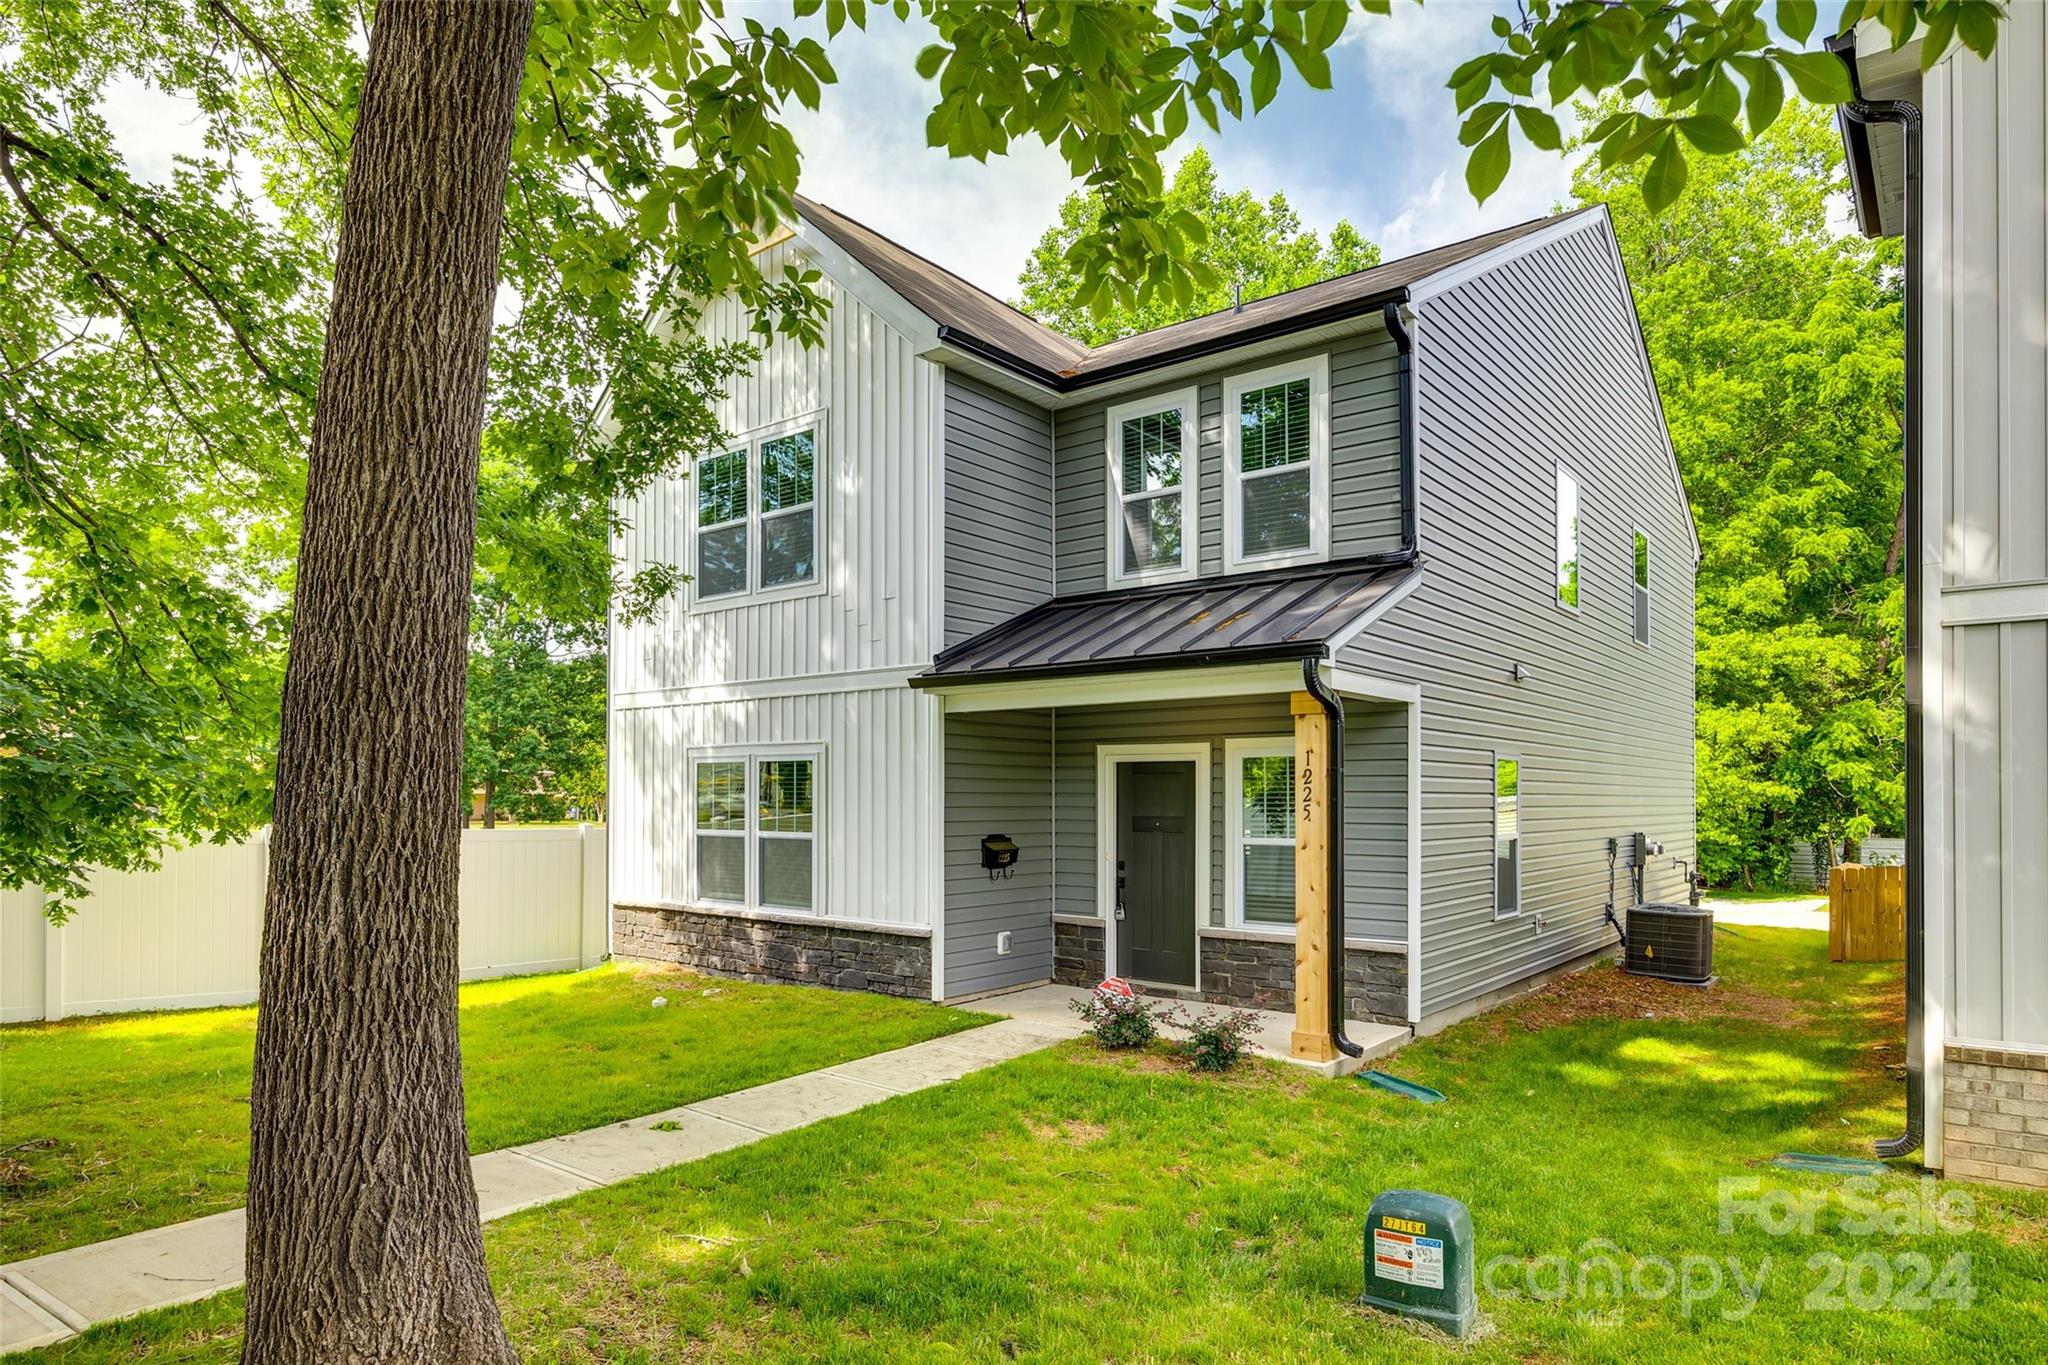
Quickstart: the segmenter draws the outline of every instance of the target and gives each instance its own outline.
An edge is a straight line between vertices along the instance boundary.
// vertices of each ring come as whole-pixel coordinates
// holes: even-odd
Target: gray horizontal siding
[[[977,634],[1052,595],[1053,470],[1048,412],[948,369],[944,405],[945,451],[945,639],[948,646]]]
[[[1394,346],[1381,330],[1327,347],[1331,366],[1330,465],[1333,557],[1347,557],[1399,546],[1398,381]],[[1120,397],[1065,408],[1058,413],[1055,439],[1058,591],[1071,594],[1104,588],[1107,570],[1107,408],[1129,400]],[[1231,375],[1319,353],[1320,348],[1286,357],[1270,357],[1220,368],[1198,379],[1198,572],[1210,575],[1223,573],[1223,383]],[[1168,393],[1188,386],[1176,383],[1160,390]]]
[[[1057,824],[1056,907],[1061,914],[1094,916],[1097,912],[1097,749],[1103,745],[1204,742],[1210,745],[1210,858],[1205,924],[1215,928],[1225,923],[1223,871],[1227,854],[1225,739],[1292,734],[1293,723],[1286,694],[1268,695],[1126,706],[1061,709],[1057,718],[1055,747]],[[1347,708],[1346,779],[1346,931],[1348,936],[1406,940],[1406,724],[1401,710],[1354,703]]]
[[[1045,710],[952,715],[945,721],[945,993],[952,997],[1049,979],[1052,974],[1052,716]],[[1010,878],[992,881],[980,862],[981,838],[994,833],[1007,834],[1020,845],[1020,858]],[[1013,933],[1013,952],[997,954],[997,934]]]
[[[1346,664],[1423,686],[1423,1007],[1426,1015],[1460,1004],[1614,940],[1600,914],[1607,895],[1606,839],[1642,829],[1667,848],[1648,871],[1653,899],[1684,894],[1674,857],[1694,856],[1693,571],[1686,519],[1640,361],[1631,306],[1597,222],[1424,303],[1417,328],[1421,540],[1427,563],[1419,587],[1344,653]],[[1522,760],[1523,915],[1496,922],[1492,912],[1491,754],[1497,746],[1517,750]],[[1554,467],[1561,457],[1580,479],[1581,610],[1570,614],[1554,603]],[[1632,532],[1640,524],[1651,538],[1652,641],[1647,649],[1632,640]],[[1622,861],[1617,898],[1626,903],[1627,863]],[[1520,685],[1510,675],[1517,661],[1531,672]]]

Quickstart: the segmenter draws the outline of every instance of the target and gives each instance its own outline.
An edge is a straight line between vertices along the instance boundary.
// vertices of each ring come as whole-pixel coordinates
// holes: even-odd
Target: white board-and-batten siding
[[[938,896],[934,765],[939,761],[938,702],[902,684],[932,659],[941,631],[943,570],[939,541],[944,372],[890,321],[827,274],[820,286],[830,305],[823,344],[809,349],[786,337],[760,343],[738,301],[727,296],[708,305],[697,325],[715,340],[756,341],[762,355],[715,407],[733,441],[813,415],[818,419],[818,587],[697,605],[686,582],[651,622],[612,621],[610,692],[613,899],[620,904],[682,907],[695,903],[689,763],[704,750],[809,749],[819,754],[816,910],[822,917],[926,931]],[[695,486],[688,469],[657,481],[622,509],[628,524],[614,541],[625,575],[662,562],[690,572]],[[794,239],[767,249],[761,264],[773,275],[805,249]]]
[[[1937,1077],[1943,1037],[2048,1049],[2048,8],[2012,5],[1989,62],[1958,49],[1920,78],[1925,137],[1922,545],[1925,698],[1930,740],[1925,772],[1929,981],[1936,995],[1929,1033]]]

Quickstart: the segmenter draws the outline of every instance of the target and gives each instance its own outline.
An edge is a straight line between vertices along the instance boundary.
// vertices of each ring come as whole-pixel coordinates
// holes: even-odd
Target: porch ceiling
[[[912,686],[929,687],[1122,672],[1146,668],[1250,663],[1323,656],[1331,641],[1396,597],[1421,570],[1415,563],[1354,560],[1265,574],[1186,581],[1169,585],[1051,599],[938,655],[932,668],[912,679]]]

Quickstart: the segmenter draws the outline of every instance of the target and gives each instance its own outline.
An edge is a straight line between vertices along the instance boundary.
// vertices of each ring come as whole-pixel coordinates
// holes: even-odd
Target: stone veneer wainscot
[[[1951,1044],[1945,1047],[1942,1162],[1944,1175],[1956,1177],[2048,1189],[2048,1053]]]
[[[931,995],[931,946],[929,937],[838,925],[829,920],[793,916],[753,917],[684,909],[617,904],[613,908],[613,953],[622,958],[676,963],[711,974],[753,981],[824,986],[924,999]]]
[[[1203,929],[1200,936],[1201,999],[1215,1004],[1293,1012],[1294,940]],[[1403,953],[1347,946],[1345,957],[1347,1017],[1397,1023],[1406,1021],[1406,959]],[[1100,922],[1060,918],[1055,922],[1054,979],[1060,984],[1091,987],[1104,978],[1104,934]]]

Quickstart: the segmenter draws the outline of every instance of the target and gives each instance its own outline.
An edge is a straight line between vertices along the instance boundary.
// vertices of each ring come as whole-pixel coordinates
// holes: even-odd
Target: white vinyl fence
[[[239,846],[204,845],[166,852],[158,869],[139,873],[97,872],[89,880],[89,894],[62,928],[48,923],[40,890],[0,891],[0,1022],[64,1018],[73,1015],[240,1004],[255,1000],[268,842],[267,829]],[[460,958],[465,980],[593,966],[607,954],[608,929],[605,831],[602,826],[464,831],[462,848]]]

